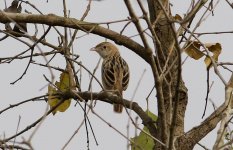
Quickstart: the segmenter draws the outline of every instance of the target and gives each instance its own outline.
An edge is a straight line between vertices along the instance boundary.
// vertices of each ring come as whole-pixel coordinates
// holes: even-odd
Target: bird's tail
[[[122,113],[123,109],[123,105],[119,104],[113,104],[113,108],[114,112],[118,113]]]
[[[123,105],[119,104],[113,104],[113,108],[114,112],[118,113],[122,113],[123,109]],[[117,93],[116,93],[119,97],[123,98],[122,93],[122,91],[117,91]]]

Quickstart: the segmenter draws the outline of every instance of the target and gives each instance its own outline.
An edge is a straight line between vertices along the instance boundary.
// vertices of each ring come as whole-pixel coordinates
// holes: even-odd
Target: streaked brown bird
[[[122,93],[127,89],[129,81],[130,75],[129,69],[128,65],[125,60],[121,57],[119,52],[117,48],[114,44],[107,42],[102,42],[95,47],[90,50],[95,51],[103,58],[103,59],[101,71],[102,75],[102,83],[106,91],[107,90],[111,91],[115,91],[119,94],[118,95],[122,97]],[[114,112],[121,113],[123,109],[123,105],[117,104],[113,104],[114,109]]]

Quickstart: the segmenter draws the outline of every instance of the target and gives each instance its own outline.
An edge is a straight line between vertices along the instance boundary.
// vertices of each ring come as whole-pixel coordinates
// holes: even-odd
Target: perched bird
[[[103,58],[103,59],[101,71],[102,75],[102,83],[105,89],[106,90],[111,91],[115,91],[118,95],[122,97],[122,92],[126,90],[128,86],[130,75],[128,66],[125,60],[121,57],[119,52],[117,48],[114,44],[107,42],[103,42],[94,47],[90,50],[95,51]],[[113,110],[118,113],[121,113],[123,109],[123,105],[117,104],[113,104],[114,109]]]

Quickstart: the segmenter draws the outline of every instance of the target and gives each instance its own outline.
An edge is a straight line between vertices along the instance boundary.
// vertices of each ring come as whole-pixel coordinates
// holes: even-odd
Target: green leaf
[[[135,142],[133,144],[131,141],[131,150],[142,150],[140,149],[147,150],[152,150],[154,146],[154,142],[152,138],[145,133],[141,131],[139,135],[133,138],[130,139]],[[148,110],[145,112],[149,115],[147,116],[150,116],[154,122],[155,121],[157,120],[157,116]],[[148,128],[144,126],[143,131],[144,131],[148,133],[149,133],[149,132]]]
[[[153,121],[157,121],[157,115],[154,114],[148,110],[146,110],[146,114],[147,113],[149,117],[151,117]]]

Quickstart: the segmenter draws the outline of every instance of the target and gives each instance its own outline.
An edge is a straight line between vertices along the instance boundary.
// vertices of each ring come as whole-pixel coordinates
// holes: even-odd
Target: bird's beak
[[[89,50],[91,51],[95,51],[98,50],[94,47],[93,47]]]

